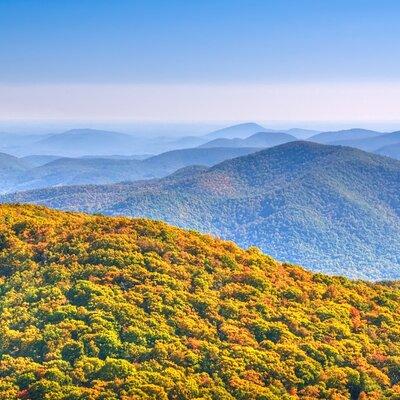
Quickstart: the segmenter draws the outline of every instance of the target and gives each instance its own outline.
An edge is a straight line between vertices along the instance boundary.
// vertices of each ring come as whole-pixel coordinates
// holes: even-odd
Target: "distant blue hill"
[[[199,146],[201,148],[228,147],[233,147],[237,148],[242,147],[251,147],[266,148],[289,142],[299,140],[293,136],[286,133],[278,132],[258,132],[244,139],[237,138],[231,139],[222,138],[220,139],[215,139]]]
[[[382,147],[375,151],[376,154],[378,154],[386,156],[400,160],[400,141],[399,143],[387,145]]]
[[[308,140],[319,143],[324,144],[340,144],[345,141],[354,140],[367,139],[377,137],[382,135],[382,133],[375,131],[355,128],[355,129],[342,130],[338,131],[332,131],[319,133],[308,138]]]
[[[5,154],[0,154],[0,192],[7,192],[65,185],[88,184],[101,184],[157,178],[170,174],[181,168],[196,164],[210,166],[227,159],[257,151],[257,148],[223,148],[203,149],[196,148],[176,150],[141,159],[125,156],[106,156],[71,158],[48,156],[37,156],[19,158]]]
[[[333,144],[340,144],[358,148],[362,150],[374,152],[385,146],[394,145],[400,143],[400,130],[399,132],[395,132],[384,134],[378,136],[367,138],[355,140],[338,141]]]
[[[214,131],[204,136],[208,141],[215,139],[228,138],[226,139],[241,138],[245,138],[250,136],[256,133],[265,131],[264,127],[258,124],[254,123],[241,123],[243,124],[238,124]]]

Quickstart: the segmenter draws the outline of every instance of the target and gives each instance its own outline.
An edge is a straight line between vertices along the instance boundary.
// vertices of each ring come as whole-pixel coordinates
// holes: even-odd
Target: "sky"
[[[400,23],[400,0],[259,0],[169,1],[81,0],[57,1],[35,0],[0,0],[0,120],[49,120],[54,119],[168,121],[240,121],[244,120],[301,122],[320,121],[356,121],[367,123],[400,121],[397,106],[400,102]]]

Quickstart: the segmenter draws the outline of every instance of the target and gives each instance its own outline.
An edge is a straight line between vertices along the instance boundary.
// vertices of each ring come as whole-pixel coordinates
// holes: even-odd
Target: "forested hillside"
[[[310,273],[298,267],[278,263],[254,248],[245,251],[230,243],[149,220],[105,217],[59,212],[37,207],[2,205],[0,209],[0,398],[10,400],[135,399],[139,400],[196,399],[220,400],[371,399],[400,399],[400,341],[399,314],[400,284],[373,284]]]
[[[400,161],[345,147],[321,145],[307,142],[293,142],[245,156],[225,161],[207,170],[186,172],[169,178],[148,182],[102,186],[83,186],[48,189],[17,194],[3,197],[0,201],[32,202],[58,208],[119,215],[142,216],[166,221],[175,225],[213,233],[226,239],[232,240],[244,247],[256,245],[269,254],[281,260],[300,264],[317,271],[375,280],[400,278]]]

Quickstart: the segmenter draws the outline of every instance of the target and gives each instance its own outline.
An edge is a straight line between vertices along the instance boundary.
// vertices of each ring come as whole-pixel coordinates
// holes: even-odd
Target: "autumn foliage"
[[[198,400],[381,399],[400,399],[400,287],[398,283],[375,284],[307,272],[299,267],[281,264],[253,248],[245,251],[230,243],[149,220],[105,217],[53,211],[38,206],[0,206],[0,399],[97,400],[177,400],[194,399]]]

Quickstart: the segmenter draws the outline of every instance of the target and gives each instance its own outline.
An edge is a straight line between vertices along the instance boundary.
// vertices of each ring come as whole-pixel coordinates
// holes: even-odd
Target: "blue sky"
[[[82,0],[56,1],[34,0],[0,0],[0,85],[12,88],[25,86],[35,85],[38,91],[49,85],[94,85],[98,90],[101,85],[178,85],[301,85],[312,84],[331,85],[336,83],[356,85],[388,84],[400,82],[400,23],[400,1],[390,0],[262,0],[166,1]],[[29,116],[63,116],[56,113],[37,112],[27,107]],[[15,110],[9,115],[22,117],[24,109]],[[64,117],[74,117],[72,112]]]
[[[8,82],[166,82],[260,82],[319,80],[387,80],[400,78],[400,1],[341,0],[217,1],[151,1],[105,1],[99,0],[37,1],[1,0],[0,5],[0,31],[1,49],[0,80]]]

